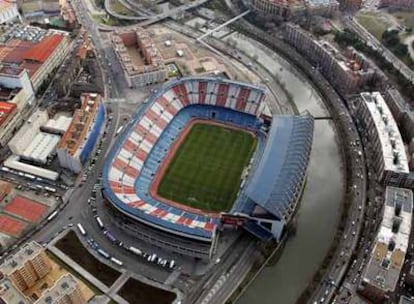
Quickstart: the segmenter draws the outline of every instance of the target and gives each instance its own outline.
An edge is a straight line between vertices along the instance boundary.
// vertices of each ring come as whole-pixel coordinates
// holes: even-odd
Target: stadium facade
[[[234,221],[256,236],[264,240],[274,239],[279,240],[296,207],[298,199],[304,185],[313,135],[313,117],[307,114],[300,116],[287,116],[283,115],[270,117],[271,125],[268,129],[263,115],[265,95],[264,89],[257,86],[219,78],[199,77],[195,78],[183,78],[166,83],[158,91],[151,95],[146,103],[134,116],[118,137],[107,157],[103,172],[102,187],[103,194],[113,207],[130,218],[162,231],[192,240],[213,243],[218,230]],[[195,118],[210,121],[215,121],[250,131],[256,135],[258,143],[252,158],[242,177],[238,197],[229,213],[212,213],[176,203],[170,204],[158,200],[151,195],[150,189],[159,168],[175,141],[187,124]]]

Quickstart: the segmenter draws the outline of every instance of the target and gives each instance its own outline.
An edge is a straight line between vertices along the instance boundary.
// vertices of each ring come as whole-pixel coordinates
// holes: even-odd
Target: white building
[[[392,293],[395,289],[400,276],[400,273],[403,266],[409,242],[413,205],[413,192],[409,189],[386,187],[384,212],[382,220],[368,264],[363,272],[360,287],[360,292],[375,303],[381,303],[387,293]]]
[[[15,154],[19,155],[23,154],[26,149],[40,131],[40,127],[45,124],[48,120],[48,115],[46,111],[37,110],[34,114],[32,114],[25,124],[20,129],[10,141],[8,145],[11,151]]]
[[[21,17],[18,11],[17,4],[17,2],[4,0],[0,0],[0,24],[3,24],[12,22],[16,20],[21,20]]]
[[[359,99],[353,103],[353,109],[359,121],[359,125],[367,132],[365,134],[370,147],[370,151],[374,154],[372,162],[377,173],[378,179],[387,185],[402,186],[407,178],[409,173],[407,157],[403,141],[397,125],[385,101],[379,92],[361,93]]]

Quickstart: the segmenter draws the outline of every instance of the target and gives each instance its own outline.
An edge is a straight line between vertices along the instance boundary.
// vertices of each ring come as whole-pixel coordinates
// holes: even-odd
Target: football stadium
[[[132,220],[168,234],[188,240],[213,243],[217,234],[225,227],[243,228],[262,240],[280,239],[287,224],[293,215],[304,185],[312,143],[314,122],[313,117],[307,114],[293,116],[287,115],[264,116],[265,102],[265,90],[258,86],[225,79],[208,77],[187,77],[168,82],[149,97],[147,101],[137,112],[116,139],[107,157],[103,172],[102,187],[103,195],[112,206]]]

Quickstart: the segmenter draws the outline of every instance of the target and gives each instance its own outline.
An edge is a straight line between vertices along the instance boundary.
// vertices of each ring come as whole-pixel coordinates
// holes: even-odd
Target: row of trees
[[[341,47],[345,47],[352,46],[357,50],[365,54],[375,61],[376,65],[394,79],[399,86],[403,94],[411,98],[414,94],[414,88],[410,81],[405,78],[392,64],[385,60],[381,54],[376,50],[372,49],[355,34],[346,28],[344,31],[337,31],[335,35],[335,40]]]

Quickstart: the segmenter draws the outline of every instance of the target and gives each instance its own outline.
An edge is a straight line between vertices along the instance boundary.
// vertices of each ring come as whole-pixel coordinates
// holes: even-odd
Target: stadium
[[[102,187],[103,195],[112,206],[132,220],[179,238],[209,243],[213,243],[217,234],[225,227],[242,227],[262,240],[280,239],[286,225],[293,215],[305,181],[312,141],[314,121],[309,114],[295,116],[281,115],[270,117],[263,114],[265,106],[265,91],[261,87],[225,79],[206,77],[189,77],[168,82],[151,95],[119,135],[107,156],[103,172]]]

